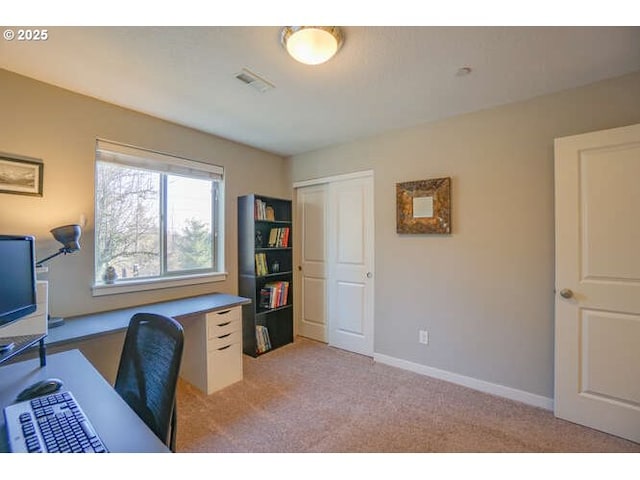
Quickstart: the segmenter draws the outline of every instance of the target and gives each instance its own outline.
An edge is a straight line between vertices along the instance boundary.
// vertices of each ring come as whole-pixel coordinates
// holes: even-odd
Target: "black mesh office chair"
[[[132,317],[127,331],[114,387],[119,394],[149,427],[171,450],[175,453],[176,423],[176,390],[184,342],[182,326],[172,318],[150,313],[137,313]]]

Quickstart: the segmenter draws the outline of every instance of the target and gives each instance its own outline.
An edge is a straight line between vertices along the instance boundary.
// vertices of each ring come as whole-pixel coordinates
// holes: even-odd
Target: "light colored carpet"
[[[640,452],[640,445],[555,418],[551,412],[375,362],[369,358],[337,349],[303,338],[296,338],[295,342],[256,359],[244,355],[244,380],[208,396],[181,379],[178,389],[178,423],[177,452],[308,452],[312,453],[335,452]]]

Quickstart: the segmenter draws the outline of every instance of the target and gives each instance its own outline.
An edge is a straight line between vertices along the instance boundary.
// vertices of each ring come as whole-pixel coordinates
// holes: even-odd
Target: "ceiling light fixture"
[[[292,57],[299,62],[310,65],[315,65],[323,63],[331,59],[343,44],[343,36],[339,28],[334,26],[329,27],[321,26],[289,26],[282,29],[280,38],[281,43]]]

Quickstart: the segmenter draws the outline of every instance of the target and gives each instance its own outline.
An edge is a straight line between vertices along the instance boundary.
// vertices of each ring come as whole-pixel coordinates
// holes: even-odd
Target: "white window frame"
[[[226,280],[228,273],[225,267],[224,242],[224,169],[220,166],[122,144],[106,140],[98,139],[96,143],[96,151],[95,160],[96,164],[101,161],[111,163],[119,164],[126,167],[134,167],[159,173],[183,175],[194,178],[207,178],[218,182],[218,197],[215,203],[217,207],[213,214],[216,226],[212,226],[215,238],[214,243],[214,264],[218,267],[216,271],[209,271],[205,273],[186,272],[186,273],[136,279],[130,279],[112,284],[97,283],[94,277],[92,291],[93,296],[99,296],[201,284]],[[96,259],[94,251],[94,273]]]

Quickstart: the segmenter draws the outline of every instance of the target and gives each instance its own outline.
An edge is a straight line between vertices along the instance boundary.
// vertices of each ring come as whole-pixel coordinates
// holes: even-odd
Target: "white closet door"
[[[327,343],[327,283],[326,220],[326,200],[327,184],[322,184],[298,188],[296,197],[297,219],[297,234],[300,240],[299,287],[299,308],[298,335]]]
[[[329,186],[329,251],[330,273],[329,293],[330,297],[329,345],[369,356],[373,356],[373,332],[374,322],[373,313],[374,289],[373,266],[374,221],[373,212],[373,176],[332,182]]]

